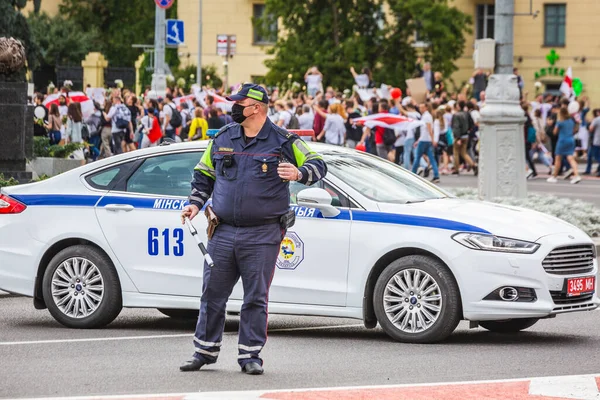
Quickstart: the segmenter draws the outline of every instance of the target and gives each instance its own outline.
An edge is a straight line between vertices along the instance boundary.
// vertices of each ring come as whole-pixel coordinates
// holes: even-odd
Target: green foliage
[[[17,180],[12,177],[6,179],[2,173],[0,173],[0,187],[2,187],[18,185],[19,183]]]
[[[38,182],[46,180],[50,178],[51,177],[45,174],[42,174],[40,177],[39,175],[37,179],[33,179],[30,181],[31,183]]]
[[[34,158],[41,157],[66,158],[72,153],[77,150],[83,147],[81,143],[69,143],[63,146],[59,145],[50,145],[49,139],[44,137],[34,137]]]
[[[286,32],[268,52],[274,55],[274,59],[264,62],[270,69],[266,77],[267,83],[276,85],[289,84],[288,74],[292,74],[292,81],[303,82],[303,76],[309,66],[317,65],[324,76],[324,85],[330,85],[342,89],[354,85],[348,68],[353,65],[357,71],[365,66],[371,67],[375,81],[405,88],[405,80],[414,76],[417,50],[414,46],[414,33],[418,30],[420,39],[430,44],[423,51],[425,58],[432,63],[432,69],[448,76],[457,69],[454,63],[462,53],[465,43],[464,33],[470,32],[471,18],[449,4],[449,0],[309,0],[301,2],[282,0],[267,0],[265,16],[255,23],[258,29],[266,29],[274,18],[283,18]],[[389,7],[388,19],[381,12],[385,2]]]
[[[21,11],[26,5],[26,0],[0,0],[0,37],[13,37],[21,42],[25,48],[27,59],[27,64],[29,68],[33,69],[37,67],[37,55],[38,49],[36,43],[32,39],[28,23]],[[25,76],[26,68],[22,68],[21,70],[10,76],[7,80],[25,82]]]
[[[173,73],[175,80],[171,85],[172,86],[176,85],[178,80],[182,78],[184,79],[186,83],[184,87],[185,92],[189,92],[192,84],[196,83],[196,65],[190,65],[184,68],[174,70]],[[217,67],[213,65],[202,67],[201,74],[202,72],[202,85],[217,88],[221,87],[223,83],[217,72]],[[206,80],[208,76],[210,79]]]
[[[403,87],[404,79],[410,78],[415,69],[416,53],[414,46],[414,32],[418,31],[420,40],[429,45],[423,48],[423,55],[425,59],[431,62],[433,71],[440,71],[446,77],[458,69],[454,63],[462,54],[466,41],[464,35],[471,32],[470,27],[472,20],[470,16],[449,5],[449,0],[388,0],[393,23],[388,24],[384,32],[387,39],[383,42],[382,54],[402,54],[404,58],[387,57],[390,61],[386,62],[382,61],[383,66],[381,75],[395,84]],[[392,82],[391,80],[394,74],[402,76],[402,82]]]
[[[94,27],[82,32],[75,22],[60,15],[50,17],[46,13],[38,14],[33,13],[29,15],[28,20],[32,35],[39,47],[38,60],[39,64],[44,65],[79,65],[84,58],[86,54],[94,49],[93,43],[100,38],[98,30]]]
[[[256,24],[257,28],[264,29],[272,23],[273,17],[282,18],[285,24],[286,34],[280,36],[275,46],[269,49],[267,53],[275,55],[274,59],[264,62],[270,70],[265,77],[269,84],[280,84],[288,81],[288,74],[292,74],[292,81],[304,82],[304,74],[310,66],[317,65],[324,74],[324,84],[339,87],[351,86],[352,77],[348,69],[352,64],[358,69],[365,65],[375,65],[379,55],[377,54],[382,36],[377,23],[383,17],[379,0],[309,0],[305,1],[267,0],[265,14]]]
[[[62,0],[59,10],[64,17],[74,22],[78,27],[77,32],[86,32],[94,28],[103,34],[91,42],[94,49],[103,53],[109,62],[109,66],[133,66],[142,51],[138,48],[132,48],[131,44],[154,44],[154,36],[155,4],[149,1],[97,0]],[[175,18],[177,11],[177,2],[167,11],[167,18]]]

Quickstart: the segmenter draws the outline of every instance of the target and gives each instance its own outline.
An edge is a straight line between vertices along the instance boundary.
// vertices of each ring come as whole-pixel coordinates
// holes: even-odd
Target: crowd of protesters
[[[418,103],[408,89],[404,94],[385,85],[376,85],[368,68],[357,71],[352,66],[348,72],[349,88],[342,90],[323,86],[326,79],[316,66],[310,67],[304,77],[304,84],[296,83],[286,91],[265,87],[270,93],[269,118],[276,124],[287,129],[314,130],[314,140],[370,152],[426,177],[432,174],[433,182],[439,182],[440,175],[469,173],[478,174],[480,110],[486,103],[485,92],[489,73],[479,70],[474,72],[468,85],[455,92],[446,91],[442,73],[432,71],[429,63],[419,61],[415,68],[415,77],[424,77],[427,92]],[[202,88],[202,96],[186,96],[181,88],[168,88],[164,98],[152,96],[148,87],[140,100],[131,90],[111,88],[102,106],[96,103],[93,114],[83,119],[79,103],[69,101],[69,91],[64,89],[58,104],[51,105],[43,118],[36,118],[35,135],[48,137],[51,144],[81,143],[81,151],[74,152],[71,157],[87,162],[138,149],[155,146],[164,140],[183,141],[207,139],[209,130],[218,130],[232,121],[225,108],[216,105],[216,98],[224,96],[224,89]],[[600,176],[600,108],[590,113],[589,102],[584,98],[576,102],[551,94],[537,96],[534,101],[529,101],[523,89],[523,81],[515,68],[522,96],[522,106],[526,121],[523,134],[529,178],[535,178],[540,167],[537,163],[547,166],[550,182],[556,182],[559,175],[577,184],[580,180],[576,159],[587,161],[585,173]],[[354,122],[360,117],[386,113],[404,116],[419,123],[402,128],[375,126],[370,128]],[[41,107],[45,95],[35,94],[35,103]],[[593,162],[599,162],[596,170],[592,171]]]

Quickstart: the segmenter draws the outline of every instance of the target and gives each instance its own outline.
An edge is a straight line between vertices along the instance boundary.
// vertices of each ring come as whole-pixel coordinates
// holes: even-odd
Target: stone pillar
[[[142,67],[142,65],[145,59],[145,55],[143,52],[138,58],[135,63],[136,75],[136,84],[135,89],[136,95],[138,95],[142,94],[142,88],[140,80],[140,71]]]
[[[92,87],[96,88],[104,87],[104,69],[108,66],[108,62],[101,53],[97,52],[92,52],[87,54],[86,58],[82,62],[81,64],[83,68],[83,87],[85,88],[88,83]]]
[[[496,197],[526,197],[527,193],[525,170],[525,147],[524,124],[525,120],[524,111],[520,106],[517,79],[516,75],[495,74],[490,77],[486,91],[486,104],[481,111],[480,130],[481,128],[480,142],[478,188],[479,192],[479,197],[485,200],[490,200]]]
[[[0,144],[0,173],[4,174],[5,178],[13,177],[22,183],[28,183],[32,178],[31,172],[26,172],[26,158],[33,158],[33,122],[34,124],[33,106],[27,106],[27,92],[28,86],[27,82],[17,83],[0,82]]]

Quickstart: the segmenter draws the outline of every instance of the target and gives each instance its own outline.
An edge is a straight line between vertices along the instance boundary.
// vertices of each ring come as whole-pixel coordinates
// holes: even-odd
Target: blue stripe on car
[[[410,215],[389,213],[356,210],[352,210],[352,219],[355,221],[359,221],[379,223],[396,224],[442,229],[456,231],[491,234],[488,231],[471,225],[455,221],[431,217]]]
[[[84,207],[92,207],[96,205],[101,196],[87,195],[62,195],[60,194],[44,195],[16,194],[12,194],[9,196],[28,206],[61,206]]]
[[[134,197],[122,196],[64,195],[42,195],[16,194],[10,196],[28,206],[32,206],[101,207],[111,204],[126,204],[142,209],[180,210],[187,204],[187,200],[161,197]],[[326,218],[336,220],[351,220],[365,222],[405,225],[410,226],[432,228],[456,231],[490,234],[490,232],[475,226],[460,222],[438,218],[422,216],[357,210],[350,210],[341,209],[339,215],[333,218]],[[292,206],[298,217],[323,219],[322,213],[317,210],[314,212],[306,207]]]

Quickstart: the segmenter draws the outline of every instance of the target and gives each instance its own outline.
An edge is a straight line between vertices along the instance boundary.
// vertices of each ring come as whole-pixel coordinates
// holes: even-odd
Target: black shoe
[[[459,175],[459,172],[457,171],[452,171],[452,175]]]
[[[478,167],[476,164],[474,167],[473,165],[474,176],[478,176]]]
[[[427,178],[428,178],[431,170],[431,167],[429,166],[425,169],[424,173],[424,177]]]
[[[434,178],[432,179],[432,183],[436,184],[439,183],[440,183],[440,178],[438,177],[439,178]]]
[[[188,361],[184,364],[180,366],[180,371],[185,372],[196,371],[200,370],[202,366],[206,364],[204,361],[194,358],[193,359]]]
[[[263,374],[264,371],[261,365],[256,362],[250,362],[246,364],[245,364],[241,371],[243,372],[250,375],[259,375]]]

